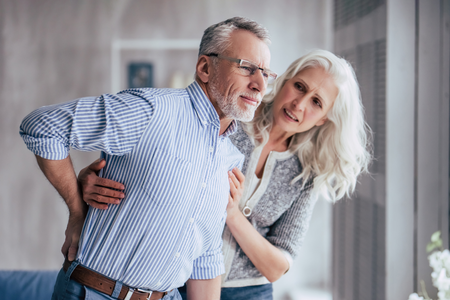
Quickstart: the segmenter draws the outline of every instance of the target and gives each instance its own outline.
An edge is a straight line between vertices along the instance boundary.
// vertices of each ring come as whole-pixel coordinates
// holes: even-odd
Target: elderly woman
[[[246,157],[241,173],[237,168],[230,175],[230,198],[227,210],[226,226],[223,233],[223,250],[226,272],[222,277],[222,290],[221,299],[272,299],[272,283],[289,270],[292,261],[298,253],[307,230],[318,194],[325,193],[334,201],[354,192],[358,175],[367,170],[371,157],[368,148],[368,135],[370,131],[364,120],[359,88],[353,69],[347,61],[325,50],[316,50],[294,61],[283,75],[276,80],[270,93],[265,96],[252,122],[241,123],[238,131],[230,137],[233,143]],[[105,189],[97,185],[98,179],[93,171],[103,166],[101,161],[80,172],[85,201],[95,205],[102,196],[117,197],[117,193]]]

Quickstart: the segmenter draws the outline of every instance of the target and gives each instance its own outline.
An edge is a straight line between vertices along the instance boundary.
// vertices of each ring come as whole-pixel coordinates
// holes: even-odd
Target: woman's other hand
[[[235,167],[232,171],[228,171],[228,174],[230,186],[230,190],[229,201],[227,207],[227,222],[237,214],[240,213],[239,207],[239,203],[243,193],[245,177],[239,169]]]
[[[95,208],[102,209],[107,209],[109,204],[119,204],[121,200],[125,196],[123,192],[124,188],[123,184],[107,179],[98,177],[98,173],[106,164],[106,160],[103,159],[97,160],[79,172],[78,179],[83,199],[87,204]]]

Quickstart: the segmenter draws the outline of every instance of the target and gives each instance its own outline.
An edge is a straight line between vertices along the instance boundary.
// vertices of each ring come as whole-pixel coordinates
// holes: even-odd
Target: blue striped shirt
[[[115,95],[106,94],[96,98],[86,97],[62,104],[43,107],[29,114],[22,122],[20,133],[28,148],[36,154],[47,159],[58,160],[66,158],[70,148],[86,151],[100,150],[107,163],[100,176],[123,183],[125,187],[125,197],[119,205],[112,205],[106,210],[89,208],[79,245],[78,258],[83,265],[132,287],[163,291],[182,286],[187,279],[210,279],[224,273],[221,236],[225,220],[229,189],[227,171],[242,165],[244,157],[229,140],[228,135],[236,131],[236,125],[234,121],[223,135],[219,136],[220,122],[215,109],[198,84],[194,82],[186,89],[136,89],[126,90]]]

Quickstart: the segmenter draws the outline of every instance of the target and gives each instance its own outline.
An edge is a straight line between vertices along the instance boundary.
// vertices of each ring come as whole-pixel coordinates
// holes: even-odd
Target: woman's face
[[[338,89],[331,76],[322,68],[319,67],[317,68],[308,68],[301,71],[287,81],[275,98],[273,107],[274,125],[292,135],[300,132],[304,132],[315,126],[322,126],[327,120],[327,114],[333,105],[338,93]]]

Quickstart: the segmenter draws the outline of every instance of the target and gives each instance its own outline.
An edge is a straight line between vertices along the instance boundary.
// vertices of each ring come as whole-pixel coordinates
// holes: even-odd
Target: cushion
[[[27,300],[31,299],[38,300],[47,300],[51,299],[56,278],[59,271],[0,271],[0,298],[4,300]]]

